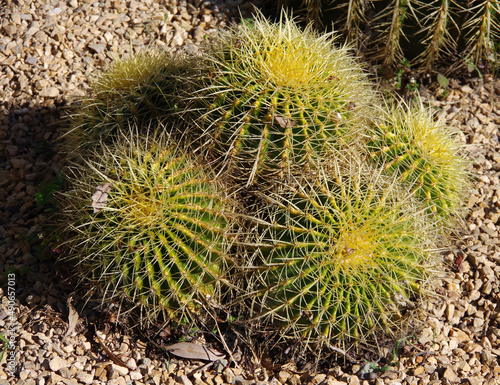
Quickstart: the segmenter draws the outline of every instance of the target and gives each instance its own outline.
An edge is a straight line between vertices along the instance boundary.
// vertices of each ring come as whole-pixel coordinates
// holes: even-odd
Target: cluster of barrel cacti
[[[305,23],[311,23],[320,30],[331,28],[342,33],[346,40],[357,47],[361,53],[371,60],[375,60],[389,67],[397,67],[405,58],[426,72],[434,69],[448,59],[453,58],[458,63],[472,63],[476,65],[489,62],[497,67],[500,38],[500,5],[499,1],[437,0],[430,1],[398,0],[276,0],[275,4],[278,15],[284,8]]]
[[[274,331],[282,337],[302,341],[304,346],[326,347],[365,339],[380,332],[397,332],[406,312],[424,297],[440,264],[437,240],[460,216],[469,179],[458,138],[444,126],[435,123],[427,109],[402,105],[389,109],[382,102],[362,69],[344,48],[334,47],[332,35],[319,35],[310,29],[302,30],[286,16],[276,24],[260,17],[223,32],[203,46],[201,55],[180,58],[166,54],[144,54],[114,63],[94,84],[95,93],[79,107],[70,130],[70,147],[79,148],[80,159],[69,176],[70,187],[63,197],[64,258],[76,264],[81,277],[103,289],[104,298],[121,301],[128,309],[139,308],[145,319],[201,320],[207,312],[239,310],[230,316],[252,324],[255,331]]]

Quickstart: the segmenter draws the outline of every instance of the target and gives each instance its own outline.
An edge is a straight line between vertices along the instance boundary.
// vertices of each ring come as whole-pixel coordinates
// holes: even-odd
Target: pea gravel
[[[460,131],[476,177],[468,203],[470,210],[465,228],[457,234],[457,241],[444,257],[450,269],[435,300],[428,304],[420,330],[400,345],[397,364],[389,348],[382,359],[369,365],[359,358],[331,364],[327,372],[306,366],[299,371],[293,363],[270,366],[253,358],[254,370],[242,369],[244,357],[233,351],[234,362],[222,361],[202,368],[202,362],[178,359],[153,351],[146,336],[130,334],[115,325],[113,306],[103,313],[96,313],[79,298],[67,267],[56,263],[43,248],[43,239],[51,235],[47,228],[50,202],[41,207],[37,201],[63,167],[64,160],[57,152],[58,130],[64,126],[64,108],[76,98],[88,92],[90,78],[114,59],[153,45],[196,53],[199,41],[252,12],[254,4],[238,0],[216,1],[193,0],[189,1],[53,0],[9,0],[0,5],[0,264],[1,280],[0,333],[13,342],[14,350],[8,348],[0,365],[0,384],[121,384],[195,384],[304,384],[353,385],[496,384],[500,375],[500,329],[497,305],[500,301],[500,248],[498,236],[500,221],[500,80],[489,76],[451,79],[446,91],[438,86],[420,90],[424,100],[436,109],[438,116]],[[104,351],[103,345],[122,361],[115,361]],[[392,367],[381,370],[384,360],[396,363]]]

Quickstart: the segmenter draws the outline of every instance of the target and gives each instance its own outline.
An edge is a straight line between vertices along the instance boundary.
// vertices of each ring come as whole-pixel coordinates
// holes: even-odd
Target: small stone
[[[413,375],[415,376],[419,376],[423,374],[424,372],[425,374],[425,368],[423,366],[420,366],[416,367],[413,371]]]
[[[88,48],[95,53],[99,54],[100,53],[106,48],[106,45],[104,44],[90,44],[89,43]]]
[[[37,64],[38,60],[38,58],[31,56],[27,56],[25,60],[26,63],[30,65],[34,65]]]
[[[460,344],[470,340],[469,336],[464,332],[460,330],[456,329],[451,329],[449,333],[449,336],[454,339]]]
[[[182,375],[181,376],[181,380],[183,385],[193,385],[193,384],[185,374],[184,374]]]
[[[63,359],[57,356],[56,356],[50,360],[49,365],[50,368],[53,372],[57,372],[58,371],[62,368],[67,366],[68,365],[66,361]]]
[[[140,371],[132,371],[129,373],[131,380],[135,381],[139,381],[142,380],[143,376]]]
[[[13,158],[9,160],[13,168],[14,167],[16,169],[20,169],[24,167],[26,163],[26,162],[24,159],[20,158]]]
[[[119,375],[120,376],[124,376],[128,374],[129,373],[129,369],[120,365],[117,365],[113,363],[111,366],[112,371]]]
[[[89,385],[93,383],[94,377],[94,375],[92,374],[80,371],[78,371],[75,376],[78,381],[79,379],[79,381]]]
[[[469,377],[465,380],[468,382],[468,385],[480,385],[485,384],[485,380],[483,377],[477,376],[475,377]]]
[[[205,31],[203,27],[201,26],[197,26],[199,27],[196,27],[193,33],[193,37],[195,40],[196,41],[200,41],[204,38],[205,34]]]
[[[324,381],[325,381],[326,377],[327,377],[326,374],[318,374],[313,377],[313,379],[308,383],[311,385],[318,385]]]
[[[474,328],[479,329],[477,328],[481,328],[484,324],[484,319],[477,317],[475,318],[474,319],[473,324]]]
[[[450,382],[454,383],[458,383],[460,380],[460,379],[456,374],[451,368],[452,367],[447,367],[443,374],[443,378],[447,379]]]
[[[452,304],[448,304],[448,305],[445,312],[446,318],[448,321],[452,321],[452,320],[454,317],[455,306]]]
[[[182,35],[178,32],[177,31],[172,39],[172,45],[175,46],[181,46],[184,42]]]
[[[347,385],[347,383],[346,382],[337,380],[331,376],[328,376],[326,380],[326,384],[325,382],[322,382],[322,384],[329,385]]]
[[[50,98],[59,96],[59,89],[55,87],[50,87],[48,88],[42,89],[39,94],[42,97],[48,97]]]
[[[278,374],[278,378],[279,382],[284,384],[291,376],[291,375],[292,374],[287,371],[280,371]]]
[[[465,372],[469,372],[471,369],[470,365],[465,361],[462,361],[457,365],[457,369],[461,370]]]
[[[428,327],[423,329],[422,332],[418,338],[419,343],[424,344],[425,344],[432,341],[434,338],[435,337],[432,328]]]

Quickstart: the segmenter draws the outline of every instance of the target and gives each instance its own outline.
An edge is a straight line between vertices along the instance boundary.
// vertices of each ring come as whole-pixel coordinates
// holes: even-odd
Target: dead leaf
[[[112,183],[105,183],[105,184],[97,186],[95,192],[92,196],[92,206],[94,210],[94,214],[100,211],[107,206],[107,198],[108,194],[111,189],[112,185]]]
[[[210,348],[206,346],[192,343],[184,342],[176,343],[176,344],[165,347],[165,349],[176,356],[183,358],[196,360],[215,361],[225,358],[224,354]]]
[[[72,297],[68,297],[67,304],[69,309],[68,324],[68,328],[64,336],[65,337],[70,335],[74,332],[78,322],[79,316],[75,309],[74,308],[71,304]]]
[[[126,363],[125,363],[118,357],[107,348],[107,347],[101,340],[97,334],[95,334],[95,336],[97,340],[103,349],[106,354],[116,365],[124,367],[130,369]]]
[[[282,128],[287,128],[295,126],[297,123],[296,121],[292,121],[286,118],[284,118],[280,116],[275,115],[274,118]]]

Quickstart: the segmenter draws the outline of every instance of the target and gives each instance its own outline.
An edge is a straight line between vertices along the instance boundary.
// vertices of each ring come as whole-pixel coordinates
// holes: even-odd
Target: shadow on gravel
[[[15,295],[19,309],[19,322],[23,323],[24,313],[23,306],[27,306],[31,311],[37,307],[48,305],[67,314],[66,296],[74,289],[67,284],[63,266],[56,261],[57,251],[50,248],[50,242],[53,238],[52,215],[56,209],[52,194],[62,188],[64,183],[62,175],[63,161],[58,151],[58,139],[61,131],[66,123],[64,119],[67,104],[49,99],[42,105],[29,102],[19,105],[5,101],[0,106],[0,273],[0,286],[5,296],[8,276],[12,282],[15,273]]]

